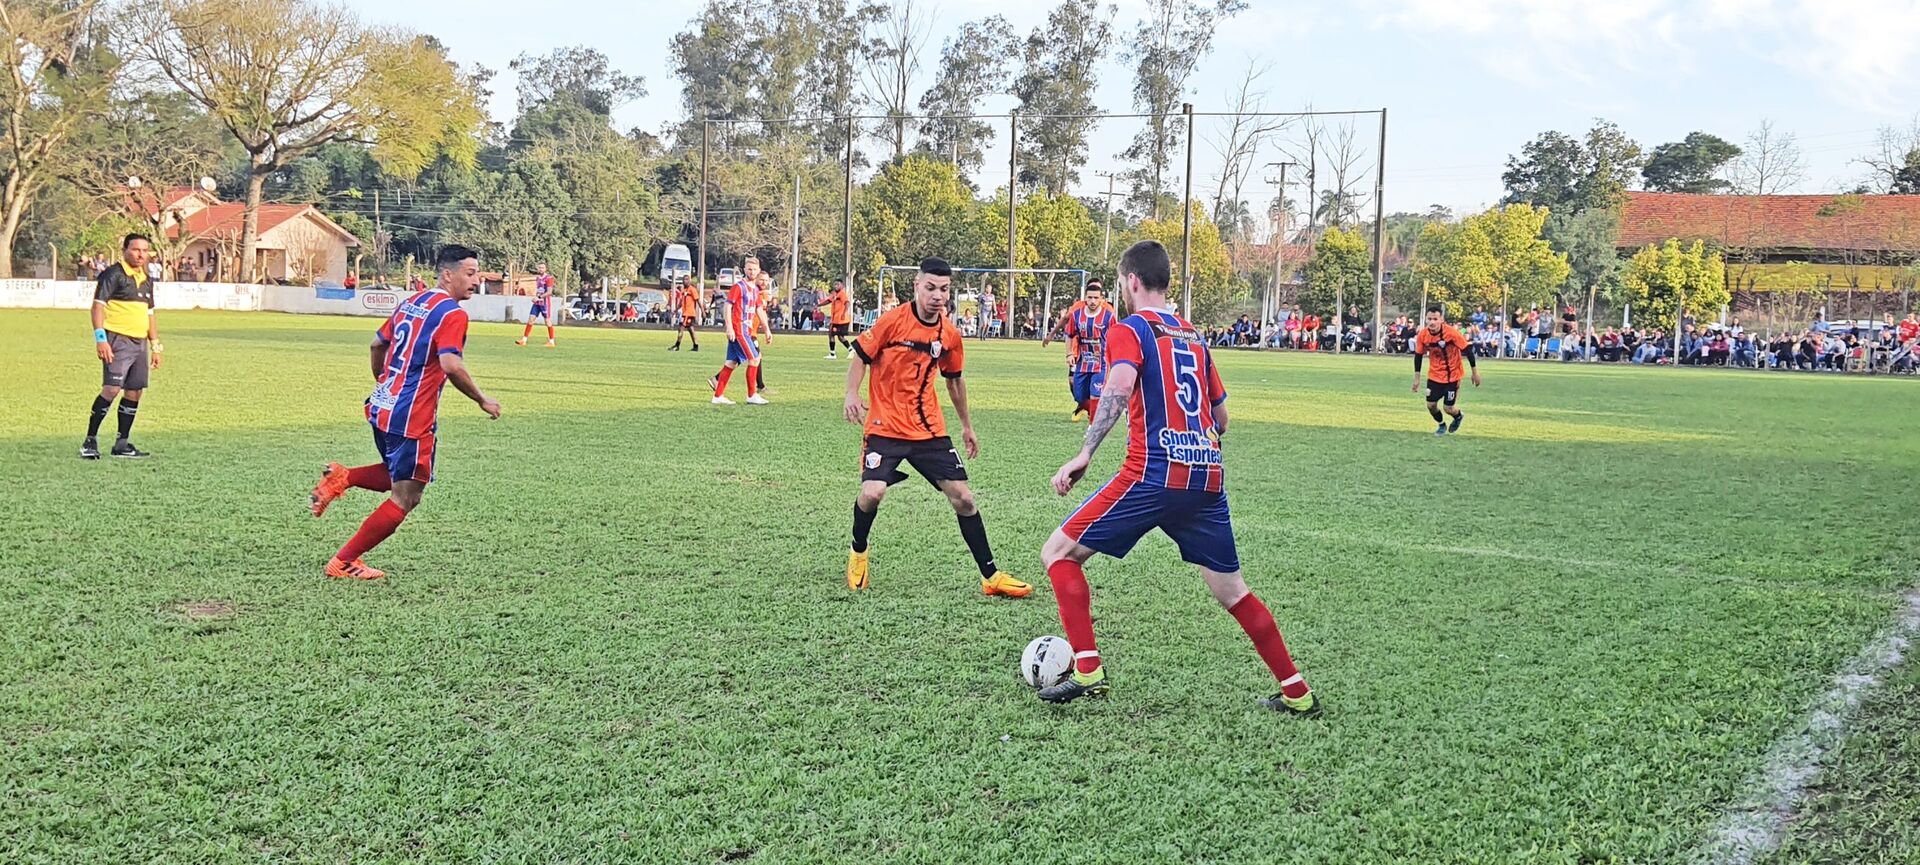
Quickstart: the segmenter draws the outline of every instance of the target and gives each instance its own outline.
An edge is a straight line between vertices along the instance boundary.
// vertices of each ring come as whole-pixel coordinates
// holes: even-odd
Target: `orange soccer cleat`
[[[326,577],[339,579],[374,580],[382,579],[386,576],[385,572],[366,565],[363,560],[357,559],[350,563],[343,562],[335,556],[328,563],[325,570]]]
[[[344,494],[350,487],[348,472],[344,466],[336,462],[329,462],[323,469],[322,476],[310,494],[310,510],[316,518],[321,516],[332,502]]]
[[[1031,594],[1033,590],[1032,585],[1018,580],[1004,572],[997,572],[992,578],[983,578],[981,582],[983,593],[989,596],[1002,595],[1012,598],[1024,598]]]

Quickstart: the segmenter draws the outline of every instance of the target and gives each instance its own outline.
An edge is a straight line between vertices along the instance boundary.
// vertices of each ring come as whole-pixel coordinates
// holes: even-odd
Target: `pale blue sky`
[[[1250,8],[1225,27],[1189,86],[1198,110],[1222,110],[1251,59],[1274,64],[1264,83],[1272,109],[1387,107],[1390,116],[1385,199],[1390,210],[1421,209],[1433,203],[1474,210],[1498,199],[1504,158],[1542,129],[1582,132],[1597,115],[1615,121],[1646,148],[1703,129],[1739,143],[1763,117],[1798,136],[1810,168],[1801,192],[1821,192],[1851,185],[1864,171],[1850,161],[1869,150],[1880,125],[1905,126],[1920,108],[1920,0],[1352,0],[1339,4],[1301,0],[1249,0]],[[483,64],[499,72],[492,111],[499,120],[513,114],[513,79],[505,65],[516,55],[581,43],[600,49],[625,71],[645,76],[650,95],[617,111],[617,124],[658,130],[678,115],[679,82],[670,77],[665,46],[699,9],[700,0],[576,0],[507,4],[420,0],[404,3],[346,0],[370,20],[434,33],[449,44],[458,62]],[[965,21],[998,12],[1023,33],[1045,20],[1045,0],[947,0],[937,6],[920,86],[929,81],[942,39]],[[1113,170],[1132,130],[1116,123],[1099,129],[1081,192],[1096,184],[1093,169]],[[1130,73],[1116,44],[1097,99],[1105,112],[1130,112]],[[1216,159],[1203,129],[1195,156],[1195,195],[1210,193]],[[1142,3],[1121,0],[1115,35],[1129,34]],[[1366,120],[1358,132],[1370,152],[1376,133]]]

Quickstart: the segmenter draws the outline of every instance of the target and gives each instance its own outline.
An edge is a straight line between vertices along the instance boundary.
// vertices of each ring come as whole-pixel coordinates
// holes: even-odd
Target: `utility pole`
[[[1277,316],[1278,304],[1278,294],[1282,279],[1283,257],[1290,214],[1285,199],[1287,169],[1299,164],[1289,161],[1267,163],[1266,167],[1279,167],[1279,176],[1277,182],[1270,179],[1277,187],[1277,202],[1278,207],[1277,224],[1273,242],[1275,247],[1273,279],[1263,311],[1262,320],[1263,328]],[[1336,307],[1335,317],[1337,333],[1338,311]]]
[[[1094,176],[1106,178],[1109,182],[1109,188],[1104,194],[1103,204],[1105,228],[1103,240],[1102,262],[1108,261],[1110,256],[1111,222],[1112,213],[1111,202],[1113,196],[1117,194],[1114,190],[1114,181],[1118,175],[1112,172],[1096,171]]]
[[[1182,202],[1183,210],[1182,274],[1183,300],[1182,314],[1190,320],[1192,315],[1192,214],[1191,210],[1192,196],[1194,116],[1192,103],[1182,103],[1182,110],[1186,123],[1186,164],[1185,189]]]
[[[695,282],[696,292],[704,296],[706,291],[705,282],[707,250],[709,165],[709,154],[711,139],[711,124],[703,118],[701,122],[702,132],[701,157],[701,183],[699,205],[699,220],[697,236],[697,250],[695,258],[696,278]]]
[[[801,177],[796,173],[794,180],[794,203],[792,229],[792,244],[789,265],[789,287],[788,298],[789,304],[797,292],[800,246]]]

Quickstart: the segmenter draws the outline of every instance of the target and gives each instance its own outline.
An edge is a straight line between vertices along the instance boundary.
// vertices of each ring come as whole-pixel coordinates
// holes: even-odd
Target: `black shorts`
[[[850,329],[850,324],[832,324],[830,327],[830,335],[843,338],[849,335]]]
[[[862,462],[862,481],[883,481],[890,486],[905,480],[908,475],[898,467],[904,461],[936,488],[944,481],[967,481],[968,474],[949,437],[943,437],[915,441],[868,434],[864,443]]]
[[[1460,386],[1460,382],[1444,383],[1434,381],[1430,379],[1428,383],[1427,398],[1428,403],[1443,403],[1448,406],[1453,406],[1457,402]]]

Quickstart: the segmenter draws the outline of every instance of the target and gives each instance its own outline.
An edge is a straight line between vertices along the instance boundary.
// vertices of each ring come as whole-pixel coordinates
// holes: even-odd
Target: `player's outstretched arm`
[[[868,367],[859,352],[855,350],[850,364],[846,381],[844,407],[844,413],[847,420],[856,425],[865,425],[868,405],[860,396],[859,389]]]
[[[1052,329],[1043,337],[1042,346],[1044,349],[1057,336],[1064,339],[1071,322],[1072,310],[1063,313]]]
[[[498,402],[481,391],[474,381],[461,356],[456,353],[448,352],[440,355],[440,366],[450,382],[463,394],[471,399],[491,418],[497,420],[502,412]]]
[[[1083,442],[1082,450],[1058,470],[1052,480],[1052,486],[1058,495],[1066,495],[1085,474],[1097,449],[1125,411],[1138,382],[1138,370],[1131,364],[1116,364],[1108,373],[1101,395],[1099,407],[1091,421]]]

